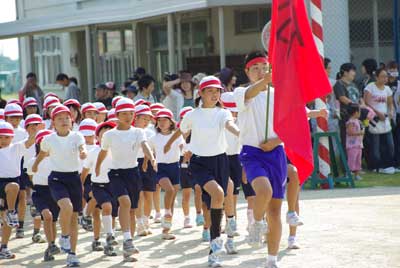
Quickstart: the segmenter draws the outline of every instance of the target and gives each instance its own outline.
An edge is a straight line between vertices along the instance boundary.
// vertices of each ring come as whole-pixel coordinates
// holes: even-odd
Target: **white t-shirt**
[[[99,152],[101,151],[101,147],[96,145],[93,149],[88,152],[88,156],[86,159],[84,163],[84,168],[85,168],[89,169],[91,174],[92,174],[91,179],[92,183],[109,183],[108,173],[111,167],[112,162],[111,153],[107,151],[107,155],[102,164],[100,169],[100,173],[98,177],[96,177],[95,173],[95,169]]]
[[[51,126],[51,119],[45,119],[44,122],[46,130],[47,129],[52,129]]]
[[[38,171],[35,173],[32,172],[32,167],[37,157],[33,157],[27,164],[27,174],[31,176],[32,176],[32,183],[35,185],[43,185],[47,186],[48,184],[48,178],[52,170],[50,161],[48,157],[46,157],[42,160],[38,166]]]
[[[191,129],[191,135],[190,150],[195,154],[199,156],[214,156],[225,153],[227,144],[225,134],[225,125],[228,120],[233,120],[231,112],[228,111],[219,107],[213,108],[197,108],[186,114],[181,123],[180,128],[183,133],[187,133]]]
[[[176,140],[175,140],[167,154],[164,153],[164,147],[171,137],[172,137],[173,133],[166,135],[160,134],[162,133],[158,133],[150,139],[149,142],[154,151],[155,151],[157,164],[158,163],[165,163],[167,164],[179,162],[181,154],[181,148],[185,142],[184,141],[182,136],[181,136]]]
[[[180,110],[183,106],[184,102],[184,98],[182,94],[176,90],[172,89],[170,94],[166,96],[162,103],[163,103],[165,107],[172,111],[174,115],[174,119],[177,121],[179,120],[179,116]]]
[[[97,147],[98,146],[94,144],[92,145],[87,145],[86,143],[86,147],[88,155],[89,155],[91,151]],[[81,160],[80,158],[80,163],[79,172],[81,172],[84,166],[84,164],[86,160],[87,159]],[[89,174],[92,174],[92,170],[91,171],[90,169]]]
[[[150,140],[156,133],[154,126],[155,125],[148,126],[148,127],[144,129],[144,130],[147,140]],[[138,158],[144,158],[144,154],[141,146],[139,149],[138,156]]]
[[[239,110],[238,117],[238,125],[241,130],[239,140],[242,145],[247,145],[259,148],[259,144],[265,141],[266,121],[267,97],[267,92],[265,91],[260,92],[257,96],[245,102],[245,94],[248,87],[239,87],[235,89],[234,94],[235,101]],[[268,138],[269,139],[278,137],[273,128],[274,98],[274,90],[271,86],[270,90],[269,113]]]
[[[17,143],[24,140],[28,138],[28,134],[25,129],[19,126],[16,128],[14,128],[14,137],[12,141],[13,143]]]
[[[23,166],[24,169],[27,169],[28,166],[27,166],[30,160],[35,157],[36,153],[36,148],[35,144],[34,144],[27,149],[26,149],[23,155],[24,159]],[[23,141],[26,142],[26,140]]]
[[[49,157],[52,167],[52,171],[63,172],[75,172],[80,171],[79,147],[82,146],[86,147],[84,138],[81,133],[77,132],[70,131],[68,135],[64,137],[58,136],[56,132],[49,135],[44,138],[41,144],[41,150],[49,153]]]
[[[0,178],[15,178],[20,176],[21,174],[21,160],[26,150],[24,142],[20,142],[18,143],[14,143],[7,147],[3,148],[0,149]]]
[[[382,113],[387,114],[388,112],[388,107],[387,98],[391,96],[392,96],[392,92],[390,88],[386,85],[383,90],[379,89],[376,85],[375,83],[371,83],[366,86],[365,91],[368,91],[372,96],[370,105],[376,110]]]
[[[119,130],[115,128],[106,132],[103,136],[101,143],[102,150],[111,151],[112,157],[112,169],[125,169],[137,167],[138,163],[137,164],[138,152],[141,147],[143,141],[147,141],[146,136],[144,130],[138,128],[132,127],[128,130]]]
[[[226,133],[227,146],[226,153],[228,155],[239,155],[242,147],[239,141],[239,137],[236,136],[229,131],[225,129]]]

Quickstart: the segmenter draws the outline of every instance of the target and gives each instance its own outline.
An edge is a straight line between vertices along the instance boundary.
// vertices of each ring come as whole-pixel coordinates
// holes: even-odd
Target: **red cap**
[[[187,107],[183,107],[180,111],[180,118],[182,118],[189,112],[193,110],[193,107],[189,106],[185,106]]]
[[[6,105],[4,111],[4,116],[23,116],[23,112],[22,107],[15,103],[11,103]]]
[[[96,108],[99,114],[100,113],[106,113],[106,115],[108,111],[107,110],[104,104],[100,102],[94,102],[93,104]]]
[[[14,129],[12,125],[10,123],[2,121],[1,123],[0,121],[0,136],[7,136],[14,137]]]
[[[78,100],[74,99],[69,99],[67,100],[62,104],[65,106],[74,106],[78,108],[79,110],[81,106]]]
[[[4,120],[5,119],[4,114],[4,109],[0,109],[0,120]]]
[[[6,104],[8,105],[9,104],[18,104],[21,108],[22,106],[21,102],[17,99],[11,99],[9,100],[8,100]]]
[[[112,128],[116,127],[116,123],[112,121],[108,121],[104,122],[98,125],[95,132],[96,136],[99,136],[99,131],[100,133],[101,129],[107,126]]]
[[[155,117],[157,118],[155,119],[162,118],[168,118],[172,120],[173,120],[173,113],[168,109],[162,109],[158,111]]]
[[[64,112],[69,114],[70,118],[71,117],[71,113],[68,107],[65,106],[61,104],[58,105],[52,110],[51,115],[51,119],[54,120],[54,118],[57,114],[64,113]]]
[[[223,87],[221,84],[221,82],[217,77],[213,76],[205,76],[200,82],[199,86],[199,90],[201,91],[206,88],[213,87],[221,89],[223,89]]]
[[[29,106],[38,106],[38,104],[35,98],[32,97],[29,97],[25,98],[25,99],[22,106],[24,109]]]
[[[149,106],[142,104],[144,105],[139,105],[135,107],[135,112],[136,116],[141,115],[148,115],[153,116],[153,113],[152,115],[151,110]]]
[[[115,113],[129,111],[135,111],[135,106],[132,100],[127,98],[121,98],[116,104],[115,109]]]
[[[115,109],[116,108],[112,108],[112,109],[108,111],[107,118],[108,121],[113,120],[111,121],[116,121],[118,120],[116,116]]]
[[[156,110],[160,110],[165,108],[165,106],[163,104],[159,103],[155,103],[150,105],[150,108],[152,111]]]
[[[53,131],[49,130],[41,130],[38,132],[37,133],[35,137],[35,142],[36,144],[40,144],[42,142],[43,138],[53,133]]]
[[[119,100],[123,98],[122,96],[117,96],[113,98],[112,101],[112,108],[115,108],[116,105]]]
[[[97,125],[96,121],[95,121],[92,119],[85,119],[80,123],[79,128],[79,132],[81,132],[83,136],[94,136],[95,134],[96,129]]]
[[[49,96],[44,100],[44,105],[43,105],[45,109],[48,109],[50,107],[59,105],[60,103],[59,99],[57,97]]]
[[[82,114],[83,114],[89,111],[93,111],[97,112],[97,110],[96,106],[91,103],[85,103],[84,105],[83,103],[81,110]]]
[[[42,124],[43,122],[42,117],[40,115],[36,114],[32,114],[27,116],[24,123],[24,126],[26,129],[28,125],[33,124]]]

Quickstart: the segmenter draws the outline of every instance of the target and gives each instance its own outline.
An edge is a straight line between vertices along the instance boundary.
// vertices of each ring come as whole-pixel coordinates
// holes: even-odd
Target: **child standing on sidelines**
[[[93,149],[88,152],[88,156],[84,164],[84,169],[82,174],[87,174],[90,170],[92,173],[91,182],[92,182],[91,186],[94,199],[97,204],[102,210],[102,220],[106,236],[106,244],[104,248],[104,254],[108,256],[116,256],[116,253],[113,247],[116,243],[112,226],[112,211],[117,207],[116,200],[113,196],[110,183],[108,176],[109,169],[111,168],[111,154],[108,153],[102,165],[99,176],[95,176],[94,168],[99,154],[101,150],[100,144],[94,147]],[[117,125],[113,122],[103,122],[96,127],[96,138],[100,141],[105,133]],[[95,224],[94,228],[95,234],[95,243],[92,244],[92,249],[94,250],[99,248],[100,242],[99,243],[100,229]]]
[[[78,214],[82,209],[82,185],[79,176],[80,161],[86,158],[87,154],[84,137],[79,133],[71,131],[72,125],[72,120],[70,111],[65,105],[58,105],[52,110],[51,117],[56,132],[44,138],[41,144],[41,150],[36,159],[32,167],[33,172],[38,172],[38,166],[45,157],[49,157],[52,169],[48,179],[49,188],[52,196],[60,208],[61,239],[59,240],[61,248],[64,252],[68,253],[67,262],[67,267],[77,267],[80,263],[76,255],[76,250],[78,235]]]
[[[361,128],[361,122],[359,121],[360,113],[360,108],[358,104],[350,104],[348,108],[348,113],[350,117],[346,124],[346,147],[348,159],[348,165],[356,180],[360,180],[361,178],[359,174],[361,170],[361,161],[362,155],[363,141],[364,129]]]
[[[32,173],[32,167],[37,157],[33,157],[28,164],[28,174],[31,176],[33,185],[33,193],[32,198],[37,211],[43,218],[44,230],[48,244],[48,248],[45,250],[44,257],[44,261],[49,261],[54,260],[54,255],[60,253],[60,249],[56,246],[55,241],[57,232],[56,225],[59,213],[59,207],[52,197],[48,184],[48,178],[51,172],[50,159],[47,157],[39,164],[37,173]],[[36,135],[35,140],[36,154],[40,153],[40,145],[44,137],[54,133],[49,130],[41,130]]]
[[[14,136],[14,128],[10,123],[4,122],[0,122],[0,159],[3,161],[0,161],[0,208],[3,220],[0,253],[0,259],[10,259],[15,258],[15,255],[9,251],[7,247],[11,232],[11,228],[18,227],[18,216],[15,209],[19,190],[19,178],[21,174],[21,160],[25,151],[34,143],[35,135],[34,129],[29,129],[29,137],[25,142],[11,143]]]
[[[151,165],[150,166],[146,165],[148,170],[144,171],[143,169],[144,159],[144,155],[143,151],[139,148],[138,159],[138,163],[139,171],[143,184],[143,186],[139,201],[138,212],[137,232],[139,236],[145,236],[151,234],[150,228],[149,219],[151,213],[153,200],[153,194],[156,189],[155,173]],[[146,105],[139,105],[135,107],[135,112],[136,116],[135,121],[135,127],[139,128],[144,129],[147,139],[151,139],[155,134],[153,128],[148,126],[153,118],[150,108]],[[143,214],[140,218],[141,211],[143,208]],[[142,99],[136,102],[145,102]]]
[[[156,126],[157,134],[150,139],[150,143],[155,152],[158,169],[156,176],[156,179],[158,183],[165,192],[164,201],[164,208],[165,212],[162,221],[162,238],[165,240],[171,240],[175,239],[175,236],[169,233],[172,225],[172,219],[175,199],[178,189],[179,191],[180,172],[179,161],[184,141],[181,135],[172,145],[168,153],[164,153],[164,147],[173,134],[173,132],[176,128],[175,122],[173,120],[173,113],[167,109],[160,109],[156,115]]]
[[[131,126],[134,116],[135,107],[132,101],[126,98],[122,98],[117,102],[115,110],[118,120],[117,127],[105,133],[101,142],[101,150],[97,159],[95,173],[99,176],[102,164],[107,155],[108,150],[112,155],[112,166],[109,175],[110,182],[113,195],[117,197],[120,206],[119,217],[124,239],[123,245],[124,259],[127,261],[136,261],[130,256],[139,252],[137,248],[133,245],[131,225],[131,220],[133,227],[135,218],[135,210],[137,207],[142,184],[138,170],[137,156],[139,148],[142,147],[144,154],[151,162],[155,170],[157,170],[157,166],[143,130]]]
[[[209,266],[214,267],[221,267],[221,263],[218,256],[222,252],[223,242],[220,236],[221,222],[222,218],[224,197],[226,194],[229,176],[229,165],[228,158],[226,154],[226,142],[225,129],[227,129],[235,135],[239,135],[239,129],[234,123],[230,112],[219,107],[219,100],[223,87],[219,79],[213,76],[207,76],[202,79],[199,86],[199,93],[202,104],[184,117],[180,125],[180,130],[175,132],[171,139],[174,140],[179,137],[182,133],[186,133],[191,130],[191,141],[190,149],[194,155],[191,158],[189,167],[193,176],[203,189],[203,202],[205,202],[210,210],[211,220],[210,232],[211,236],[210,250],[208,260]]]

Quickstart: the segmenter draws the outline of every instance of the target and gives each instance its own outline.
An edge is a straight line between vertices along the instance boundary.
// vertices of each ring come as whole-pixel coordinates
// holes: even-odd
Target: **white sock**
[[[276,263],[277,261],[277,256],[269,255],[268,256],[267,261],[270,263]]]
[[[288,240],[290,241],[294,241],[296,238],[296,236],[289,236]]]
[[[168,215],[172,216],[172,212],[171,209],[165,209],[164,211],[164,215]]]
[[[255,220],[254,219],[253,209],[247,209],[247,216],[248,222],[249,224],[253,224]]]
[[[112,216],[110,215],[105,215],[107,216],[102,216],[102,219],[105,233],[109,234],[113,234],[112,223]]]
[[[127,232],[123,232],[123,237],[124,241],[131,239],[132,239],[131,232],[129,231]]]
[[[87,217],[87,209],[88,205],[86,204],[82,212],[84,217]]]

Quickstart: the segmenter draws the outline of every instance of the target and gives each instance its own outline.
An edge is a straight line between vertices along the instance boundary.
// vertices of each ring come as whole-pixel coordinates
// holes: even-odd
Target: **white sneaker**
[[[393,167],[389,167],[387,168],[382,168],[378,170],[379,173],[384,174],[393,175],[395,173],[395,169]]]
[[[235,236],[236,230],[237,232],[237,227],[236,220],[233,218],[228,218],[225,229],[226,234],[230,237],[231,237]]]
[[[147,236],[147,232],[143,223],[139,223],[137,226],[137,235],[140,236]]]
[[[300,218],[297,214],[296,212],[288,212],[286,216],[286,221],[289,225],[293,227],[300,226],[304,224]]]
[[[279,268],[278,263],[276,262],[268,262],[267,260],[265,267],[266,268]]]
[[[59,241],[60,249],[65,253],[69,253],[71,249],[70,238],[70,237],[65,238],[61,236],[60,235]]]
[[[68,254],[67,259],[67,267],[79,267],[80,265],[80,263],[78,257],[74,254],[75,255],[71,254]]]
[[[223,241],[221,237],[218,237],[211,241],[210,248],[213,254],[218,255],[222,253],[223,253]]]
[[[210,254],[208,257],[208,266],[214,268],[218,267],[222,267],[221,261],[220,260],[218,256],[214,254]]]
[[[300,247],[295,237],[290,237],[288,240],[288,249],[300,249]]]
[[[231,255],[235,254],[239,253],[238,252],[235,245],[234,240],[230,238],[228,238],[225,244],[225,247],[227,254]]]
[[[154,218],[154,223],[161,223],[161,213],[156,213],[155,217]]]
[[[190,217],[185,217],[184,222],[184,228],[191,228],[194,226],[191,224],[191,220]]]
[[[254,247],[258,247],[262,245],[262,241],[263,237],[268,229],[267,224],[266,222],[262,221],[260,222],[256,222],[249,227],[249,229],[248,244],[249,244]]]

